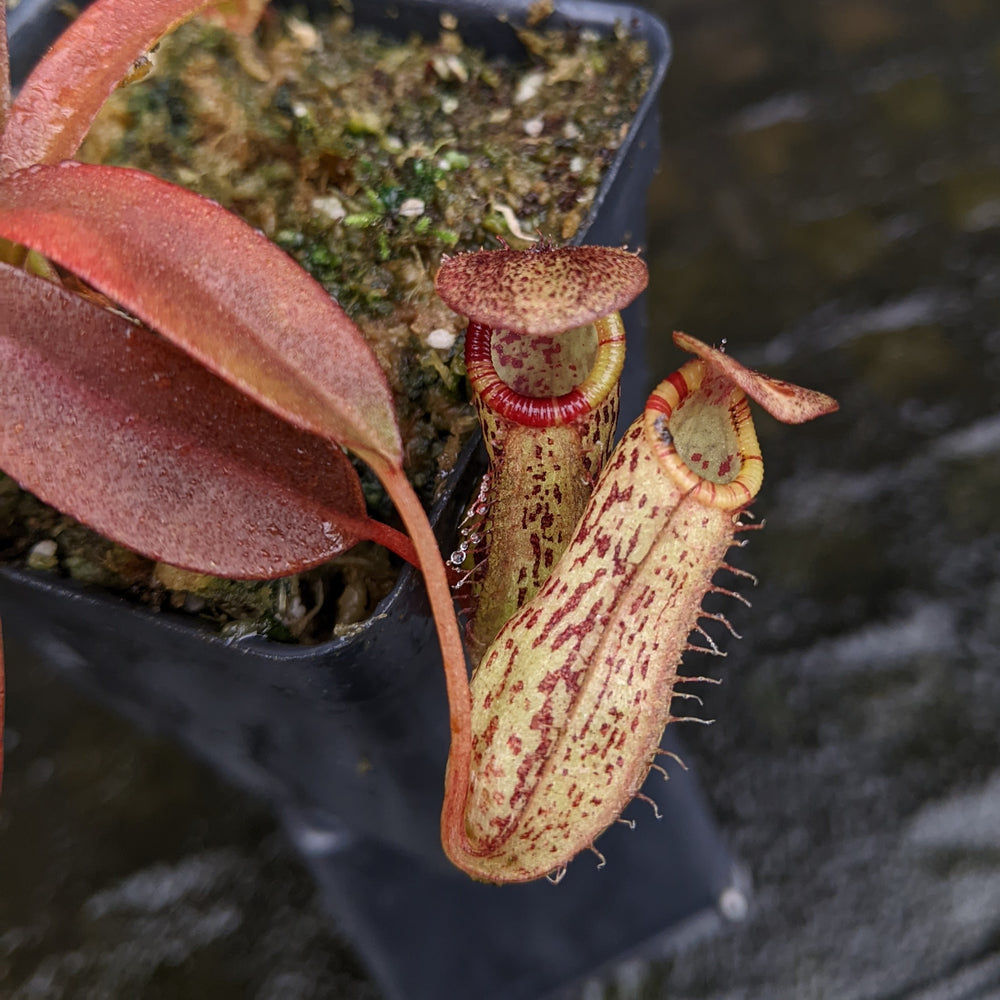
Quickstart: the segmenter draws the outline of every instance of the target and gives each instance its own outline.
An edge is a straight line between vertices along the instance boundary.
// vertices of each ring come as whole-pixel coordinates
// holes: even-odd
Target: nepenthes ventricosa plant
[[[443,842],[451,860],[477,878],[495,882],[525,881],[562,871],[569,860],[593,843],[637,793],[654,761],[671,709],[682,656],[696,647],[692,634],[712,643],[698,622],[707,616],[701,602],[709,591],[732,592],[714,583],[718,571],[740,574],[725,558],[762,483],[763,467],[748,396],[781,421],[798,424],[838,408],[831,397],[757,373],[690,336],[676,332],[675,344],[697,356],[657,386],[641,415],[608,458],[566,546],[536,590],[503,625],[482,654],[472,678],[472,744],[467,776],[451,774],[443,816]],[[509,496],[506,524],[493,517],[492,532],[529,535],[526,552],[538,551],[538,530],[523,516],[511,518]],[[503,543],[506,576],[519,575],[509,556],[515,545]],[[573,425],[573,420],[551,406],[555,426]],[[580,479],[591,465],[554,470]],[[538,425],[542,404],[526,409]],[[472,336],[473,350],[480,351],[481,329]],[[534,427],[535,438],[546,441],[546,428]],[[509,329],[493,339],[510,339]]]
[[[761,461],[746,396],[790,423],[834,410],[830,398],[759,375],[690,337],[675,338],[697,356],[652,393],[644,415],[611,453],[624,335],[618,312],[646,286],[646,265],[622,249],[567,247],[461,255],[441,268],[438,285],[446,302],[471,319],[467,361],[492,460],[479,541],[474,547],[469,648],[478,664],[470,686],[448,578],[432,528],[405,472],[403,440],[388,381],[363,337],[324,289],[265,237],[215,203],[137,170],[72,161],[103,100],[159,37],[205,5],[197,0],[99,0],[79,17],[11,101],[3,4],[0,8],[0,348],[0,465],[21,487],[128,548],[194,572],[257,580],[309,568],[367,538],[420,565],[435,618],[448,689],[452,740],[442,818],[443,844],[452,861],[478,879],[522,882],[560,869],[599,835],[638,790],[668,720],[679,661],[698,631],[703,602],[761,482]],[[407,534],[371,519],[346,448],[368,464],[392,499]],[[253,1],[231,15],[251,28],[265,4]],[[456,274],[478,304],[456,302],[447,289]],[[0,727],[4,677],[0,649]]]

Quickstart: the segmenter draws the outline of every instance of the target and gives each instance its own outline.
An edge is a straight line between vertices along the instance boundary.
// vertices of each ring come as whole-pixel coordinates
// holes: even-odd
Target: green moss
[[[197,23],[186,26],[162,44],[155,75],[114,95],[84,148],[83,158],[141,167],[221,201],[277,241],[330,290],[363,329],[369,317],[383,318],[402,303],[418,304],[434,294],[429,278],[416,289],[392,273],[372,275],[371,266],[412,255],[432,269],[443,253],[456,247],[477,248],[494,232],[511,237],[496,205],[510,210],[523,230],[572,237],[595,194],[603,165],[616,149],[649,81],[645,47],[624,37],[596,40],[577,33],[523,32],[529,55],[522,64],[489,58],[447,30],[434,40],[389,41],[370,31],[353,32],[344,16],[320,24],[318,35],[287,16],[260,32],[250,53],[222,32]],[[338,218],[323,209],[333,198],[342,208]]]

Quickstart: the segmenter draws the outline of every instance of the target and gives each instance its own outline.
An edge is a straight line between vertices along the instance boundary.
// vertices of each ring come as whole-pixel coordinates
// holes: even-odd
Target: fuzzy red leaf
[[[407,538],[367,518],[357,475],[344,453],[335,445],[297,429],[258,406],[162,338],[51,283],[0,264],[0,465],[27,489],[114,540],[154,558],[197,571],[232,577],[259,578],[283,575],[323,562],[365,536],[411,555]]]
[[[391,394],[382,370],[360,332],[320,285],[260,233],[212,201],[138,171],[68,162],[55,166],[30,168],[0,181],[0,236],[33,248],[82,277],[256,401],[301,428],[339,442],[366,459],[401,467],[402,450]]]
[[[22,86],[0,139],[0,176],[37,163],[56,163],[75,154],[100,108],[137,60],[161,38],[207,5],[207,0],[99,0],[83,12],[57,40]]]

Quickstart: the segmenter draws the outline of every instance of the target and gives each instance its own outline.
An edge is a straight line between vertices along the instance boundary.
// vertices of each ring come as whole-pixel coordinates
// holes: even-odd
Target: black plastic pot
[[[740,894],[734,868],[707,815],[693,776],[679,771],[650,789],[665,817],[659,824],[643,802],[629,807],[638,829],[617,825],[600,840],[609,865],[600,871],[588,856],[575,861],[563,883],[496,888],[478,885],[448,866],[438,842],[438,823],[448,739],[446,699],[435,635],[418,574],[406,572],[372,618],[349,637],[312,647],[285,646],[258,638],[229,644],[184,618],[150,612],[51,575],[1,568],[0,609],[8,635],[48,664],[140,725],[170,735],[239,785],[269,798],[317,876],[329,909],[360,949],[387,996],[412,1000],[447,996],[509,999],[542,997],[581,977],[697,918],[713,923],[720,899]],[[664,26],[641,9],[602,3],[558,2],[552,22],[610,32],[617,20],[648,42],[655,67],[654,83],[601,188],[580,242],[640,246],[644,237],[645,197],[659,154],[656,94],[671,55]],[[492,51],[520,55],[522,49],[511,24],[524,18],[528,0],[493,5],[461,0],[447,4],[465,38]],[[439,32],[441,6],[418,0],[357,4],[356,21],[397,34]],[[23,76],[54,29],[51,0],[23,1],[9,16],[15,71]],[[475,486],[480,467],[475,444],[466,450],[432,516],[444,551],[451,549],[461,509]],[[650,381],[642,366],[645,318],[641,299],[625,313],[631,348],[623,388],[625,421],[640,410]]]

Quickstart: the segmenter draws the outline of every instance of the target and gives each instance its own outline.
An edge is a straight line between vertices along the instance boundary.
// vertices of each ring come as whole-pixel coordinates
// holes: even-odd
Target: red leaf
[[[335,445],[288,425],[212,375],[180,350],[146,330],[55,285],[0,264],[0,452],[3,468],[31,492],[117,542],[157,559],[197,571],[232,577],[258,578],[279,576],[320,563],[367,536],[401,550],[386,533],[395,534],[405,550],[409,540],[367,517],[357,476],[345,454]]]
[[[24,83],[13,106],[5,131],[0,136],[0,177],[36,163],[55,163],[75,154],[100,108],[134,63],[162,37],[206,6],[207,0],[99,0],[83,12],[57,40]]]
[[[138,171],[68,162],[55,166],[30,168],[0,181],[0,236],[33,248],[77,274],[262,405],[300,427],[341,443],[369,461],[401,467],[402,449],[390,390],[378,363],[359,331],[319,284],[261,234],[212,201]]]

